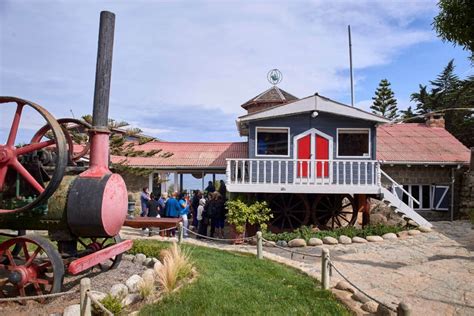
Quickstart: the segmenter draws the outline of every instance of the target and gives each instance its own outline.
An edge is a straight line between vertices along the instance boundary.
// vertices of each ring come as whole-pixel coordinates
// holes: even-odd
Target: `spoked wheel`
[[[291,194],[277,194],[273,195],[268,195],[266,199],[273,213],[273,218],[270,225],[270,230],[276,232],[293,230],[303,225],[305,225],[309,222],[311,208],[307,198],[305,195]]]
[[[323,228],[329,229],[333,229],[348,226],[353,226],[357,220],[357,210],[355,206],[353,197],[349,195],[344,195],[338,194],[336,195],[318,195],[315,200],[313,206],[313,220],[315,223]]]
[[[118,234],[114,237],[104,238],[89,238],[84,240],[78,239],[79,243],[83,245],[85,249],[93,250],[94,252],[103,249],[121,242],[122,240]],[[109,270],[114,269],[119,265],[122,259],[122,253],[111,258],[109,258],[96,266],[99,270],[104,272]]]
[[[23,297],[60,292],[62,286],[64,275],[64,266],[60,255],[51,243],[46,239],[42,237],[34,235],[29,235],[10,239],[0,244],[0,257],[4,258],[3,262],[0,266],[0,273],[2,274],[3,282],[0,289],[0,295],[4,297],[14,297],[19,296]],[[21,251],[16,255],[13,254],[15,247],[19,247]]]
[[[67,163],[67,143],[63,132],[60,126],[51,114],[41,106],[29,101],[13,97],[0,97],[0,103],[3,107],[9,104],[16,104],[15,112],[8,137],[5,144],[0,144],[0,214],[19,212],[31,209],[42,204],[56,191],[63,177]],[[39,113],[50,127],[51,133],[51,139],[34,143],[27,144],[23,146],[17,146],[16,138],[19,130],[22,114],[27,107],[31,107],[35,112]],[[35,153],[47,147],[51,148],[51,152],[55,152],[52,158],[54,162],[54,170],[51,177],[41,168],[41,158]],[[23,198],[27,195],[35,197],[27,200]],[[23,184],[20,191],[20,183]],[[27,194],[24,192],[32,192]]]

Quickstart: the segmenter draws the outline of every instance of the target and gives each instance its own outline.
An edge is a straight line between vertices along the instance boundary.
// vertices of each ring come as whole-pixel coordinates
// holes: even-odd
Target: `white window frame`
[[[419,187],[419,195],[418,200],[422,203],[422,186],[430,186],[429,193],[430,191],[429,202],[429,208],[424,207],[422,209],[420,206],[416,207],[417,203],[415,203],[410,197],[408,205],[413,209],[417,211],[425,211],[429,210],[436,211],[449,211],[449,207],[447,208],[441,208],[439,207],[441,203],[448,193],[449,193],[450,187],[449,185],[444,185],[428,184],[406,184],[402,185],[407,187],[406,191],[410,193],[413,197],[413,187]],[[434,202],[435,194],[435,188],[441,189],[439,188],[445,189],[440,198],[436,206]],[[401,196],[398,196],[400,200],[403,200],[403,192],[401,192]],[[393,192],[397,192],[395,187],[393,187]]]
[[[274,127],[256,126],[255,129],[255,140],[254,138],[255,146],[255,157],[272,157],[289,158],[290,156],[290,149],[291,145],[290,140],[290,128],[288,127]],[[287,154],[285,155],[264,155],[258,154],[258,131],[261,130],[279,130],[281,131],[286,130],[288,135],[287,140]]]
[[[370,160],[372,156],[372,145],[371,132],[371,128],[337,128],[336,139],[336,158],[347,159],[353,158],[362,159],[368,159]],[[339,153],[339,133],[345,131],[368,131],[368,136],[369,140],[368,145],[368,155],[356,156],[340,156]]]
[[[441,208],[439,207],[441,203],[448,193],[450,189],[450,186],[448,185],[432,185],[431,188],[431,205],[433,210],[438,211],[449,211],[449,206],[446,208]],[[436,206],[434,202],[435,196],[435,191],[437,188],[440,189],[445,189],[445,190],[439,200],[437,205]]]

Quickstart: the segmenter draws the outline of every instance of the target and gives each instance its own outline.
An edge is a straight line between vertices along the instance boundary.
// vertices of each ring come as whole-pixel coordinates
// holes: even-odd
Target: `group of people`
[[[174,191],[169,197],[168,193],[163,193],[159,198],[152,193],[149,193],[148,187],[143,188],[140,198],[141,202],[141,211],[140,216],[145,217],[162,217],[181,218],[183,222],[183,227],[187,228],[183,232],[184,237],[188,237],[188,228],[198,232],[197,238],[203,238],[198,235],[214,237],[217,230],[217,237],[224,238],[224,228],[226,213],[225,202],[227,193],[225,184],[222,179],[219,184],[219,188],[217,191],[212,181],[209,181],[208,185],[204,191],[194,190],[191,198],[186,192],[179,193]],[[188,227],[191,220],[192,227]],[[210,226],[210,236],[208,232]]]

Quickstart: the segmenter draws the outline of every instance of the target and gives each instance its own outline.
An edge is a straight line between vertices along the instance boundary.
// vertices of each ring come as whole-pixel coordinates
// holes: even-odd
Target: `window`
[[[437,185],[403,185],[403,189],[404,189],[408,192],[416,199],[420,202],[420,205],[410,199],[406,193],[404,193],[399,189],[395,188],[396,194],[401,198],[404,203],[410,206],[415,210],[428,210],[432,209],[435,210],[444,211],[449,210],[450,197],[449,190],[449,186]]]
[[[370,157],[370,129],[338,129],[337,131],[338,141],[337,139],[338,153],[338,157]]]
[[[289,156],[289,128],[260,128],[256,127],[256,156]]]

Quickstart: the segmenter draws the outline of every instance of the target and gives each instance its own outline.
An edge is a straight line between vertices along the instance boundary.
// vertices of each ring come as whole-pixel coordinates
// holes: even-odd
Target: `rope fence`
[[[58,297],[70,294],[76,293],[79,291],[75,290],[71,290],[64,292],[47,294],[31,296],[12,297],[6,298],[0,298],[0,302],[20,301],[31,300],[44,299]]]
[[[212,237],[200,234],[193,231],[183,226],[183,230],[196,236],[199,237],[210,240],[217,241],[227,242],[234,241],[247,241],[251,240],[255,238],[255,236],[249,237],[238,238],[230,239],[220,238]],[[179,225],[178,227],[178,232],[179,230]]]
[[[303,252],[295,250],[288,249],[285,247],[283,247],[275,244],[271,246],[285,251],[291,253],[291,259],[293,259],[293,254],[298,254],[303,256],[303,260],[305,256],[308,257],[320,258],[322,257],[321,255],[308,253]],[[268,243],[271,242],[263,238],[263,240],[264,242]]]

